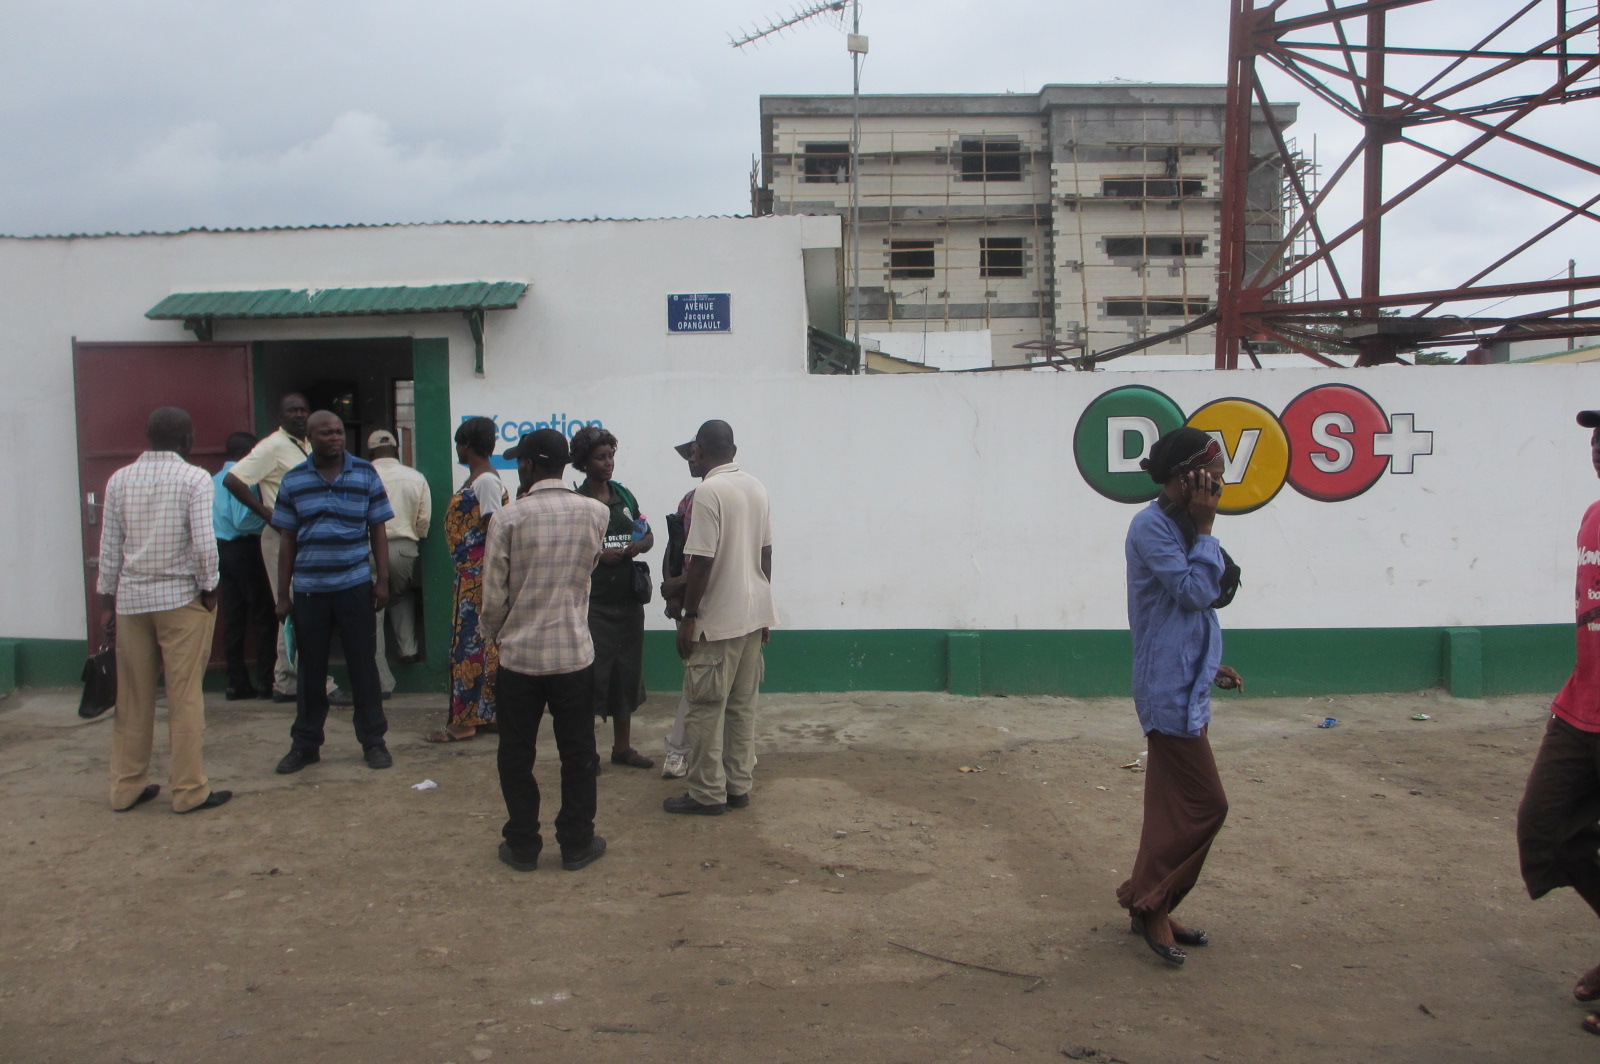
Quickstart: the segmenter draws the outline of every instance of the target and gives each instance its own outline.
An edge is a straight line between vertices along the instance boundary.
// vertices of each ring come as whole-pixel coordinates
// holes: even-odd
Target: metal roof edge
[[[216,228],[200,226],[177,230],[157,230],[24,234],[0,233],[0,240],[31,241],[100,239],[287,232],[340,230],[488,226],[530,226],[607,223],[637,223],[667,221],[721,220],[756,220],[766,217],[748,214],[727,214],[723,215],[690,215],[651,217],[603,217],[551,219],[451,220],[418,222],[345,223]]]

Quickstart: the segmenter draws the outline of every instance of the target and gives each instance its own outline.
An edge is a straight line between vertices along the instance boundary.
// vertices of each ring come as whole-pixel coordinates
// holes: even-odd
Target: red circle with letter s
[[[1303,392],[1288,404],[1279,419],[1291,443],[1288,481],[1295,490],[1312,499],[1327,502],[1345,501],[1366,491],[1384,474],[1389,458],[1374,452],[1374,438],[1389,429],[1387,414],[1374,399],[1359,389],[1343,384],[1321,385]]]

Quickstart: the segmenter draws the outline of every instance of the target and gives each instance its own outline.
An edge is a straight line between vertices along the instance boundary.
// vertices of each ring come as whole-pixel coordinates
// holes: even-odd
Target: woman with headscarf
[[[644,607],[635,589],[633,558],[652,549],[654,537],[632,493],[613,478],[618,441],[612,433],[592,424],[578,431],[570,445],[572,467],[586,476],[576,491],[606,505],[611,513],[600,558],[592,575],[588,620],[594,646],[593,685],[595,715],[612,721],[613,743],[610,759],[613,764],[645,769],[653,767],[653,760],[638,753],[631,744],[631,715],[646,698],[642,678]]]
[[[462,422],[455,435],[458,462],[469,467],[466,481],[450,500],[445,519],[446,539],[455,567],[454,602],[450,656],[451,698],[447,727],[424,736],[431,744],[471,740],[480,728],[493,725],[496,720],[494,682],[499,658],[494,643],[485,639],[478,623],[483,602],[482,567],[488,527],[493,515],[511,500],[490,461],[496,438],[495,423],[487,417],[474,417]]]
[[[1117,890],[1118,903],[1130,912],[1132,928],[1158,956],[1172,964],[1183,964],[1187,956],[1181,945],[1202,946],[1210,941],[1206,932],[1177,922],[1171,915],[1196,882],[1210,848],[1229,810],[1208,739],[1211,685],[1242,690],[1242,677],[1222,663],[1222,639],[1215,608],[1231,599],[1239,574],[1211,532],[1222,488],[1223,460],[1219,443],[1204,432],[1184,426],[1160,438],[1141,465],[1162,488],[1157,498],[1131,521],[1125,546],[1129,619],[1133,645],[1133,696],[1148,748],[1140,847],[1130,876]]]

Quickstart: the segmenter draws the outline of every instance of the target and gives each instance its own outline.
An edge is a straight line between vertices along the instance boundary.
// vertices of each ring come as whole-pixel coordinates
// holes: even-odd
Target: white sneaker
[[[663,779],[685,778],[687,774],[687,760],[685,754],[671,753],[664,760],[662,775]]]

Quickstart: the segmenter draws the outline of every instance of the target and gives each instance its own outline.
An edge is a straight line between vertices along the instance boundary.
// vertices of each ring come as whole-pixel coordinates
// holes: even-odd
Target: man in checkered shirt
[[[179,814],[214,808],[230,800],[231,791],[211,789],[203,767],[204,699],[200,682],[211,650],[219,570],[212,520],[214,489],[210,473],[185,461],[195,439],[190,415],[177,407],[162,407],[150,414],[146,429],[149,447],[134,463],[115,472],[106,487],[97,586],[115,634],[118,688],[112,745],[110,803],[113,811],[127,811],[158,796],[161,785],[148,782],[153,736],[157,677],[164,672],[169,714],[171,807]]]
[[[548,706],[561,766],[561,807],[553,822],[564,869],[577,871],[605,853],[605,840],[594,833],[597,761],[591,702],[593,646],[588,624],[590,577],[598,559],[609,518],[607,506],[567,489],[561,479],[570,456],[566,437],[557,430],[541,429],[523,437],[511,456],[531,464],[532,482],[526,494],[497,512],[489,528],[484,556],[482,626],[498,643],[497,706],[499,731],[498,772],[508,812],[499,858],[518,871],[534,871],[543,842],[539,829],[540,794],[533,772],[536,739],[544,709]]]

